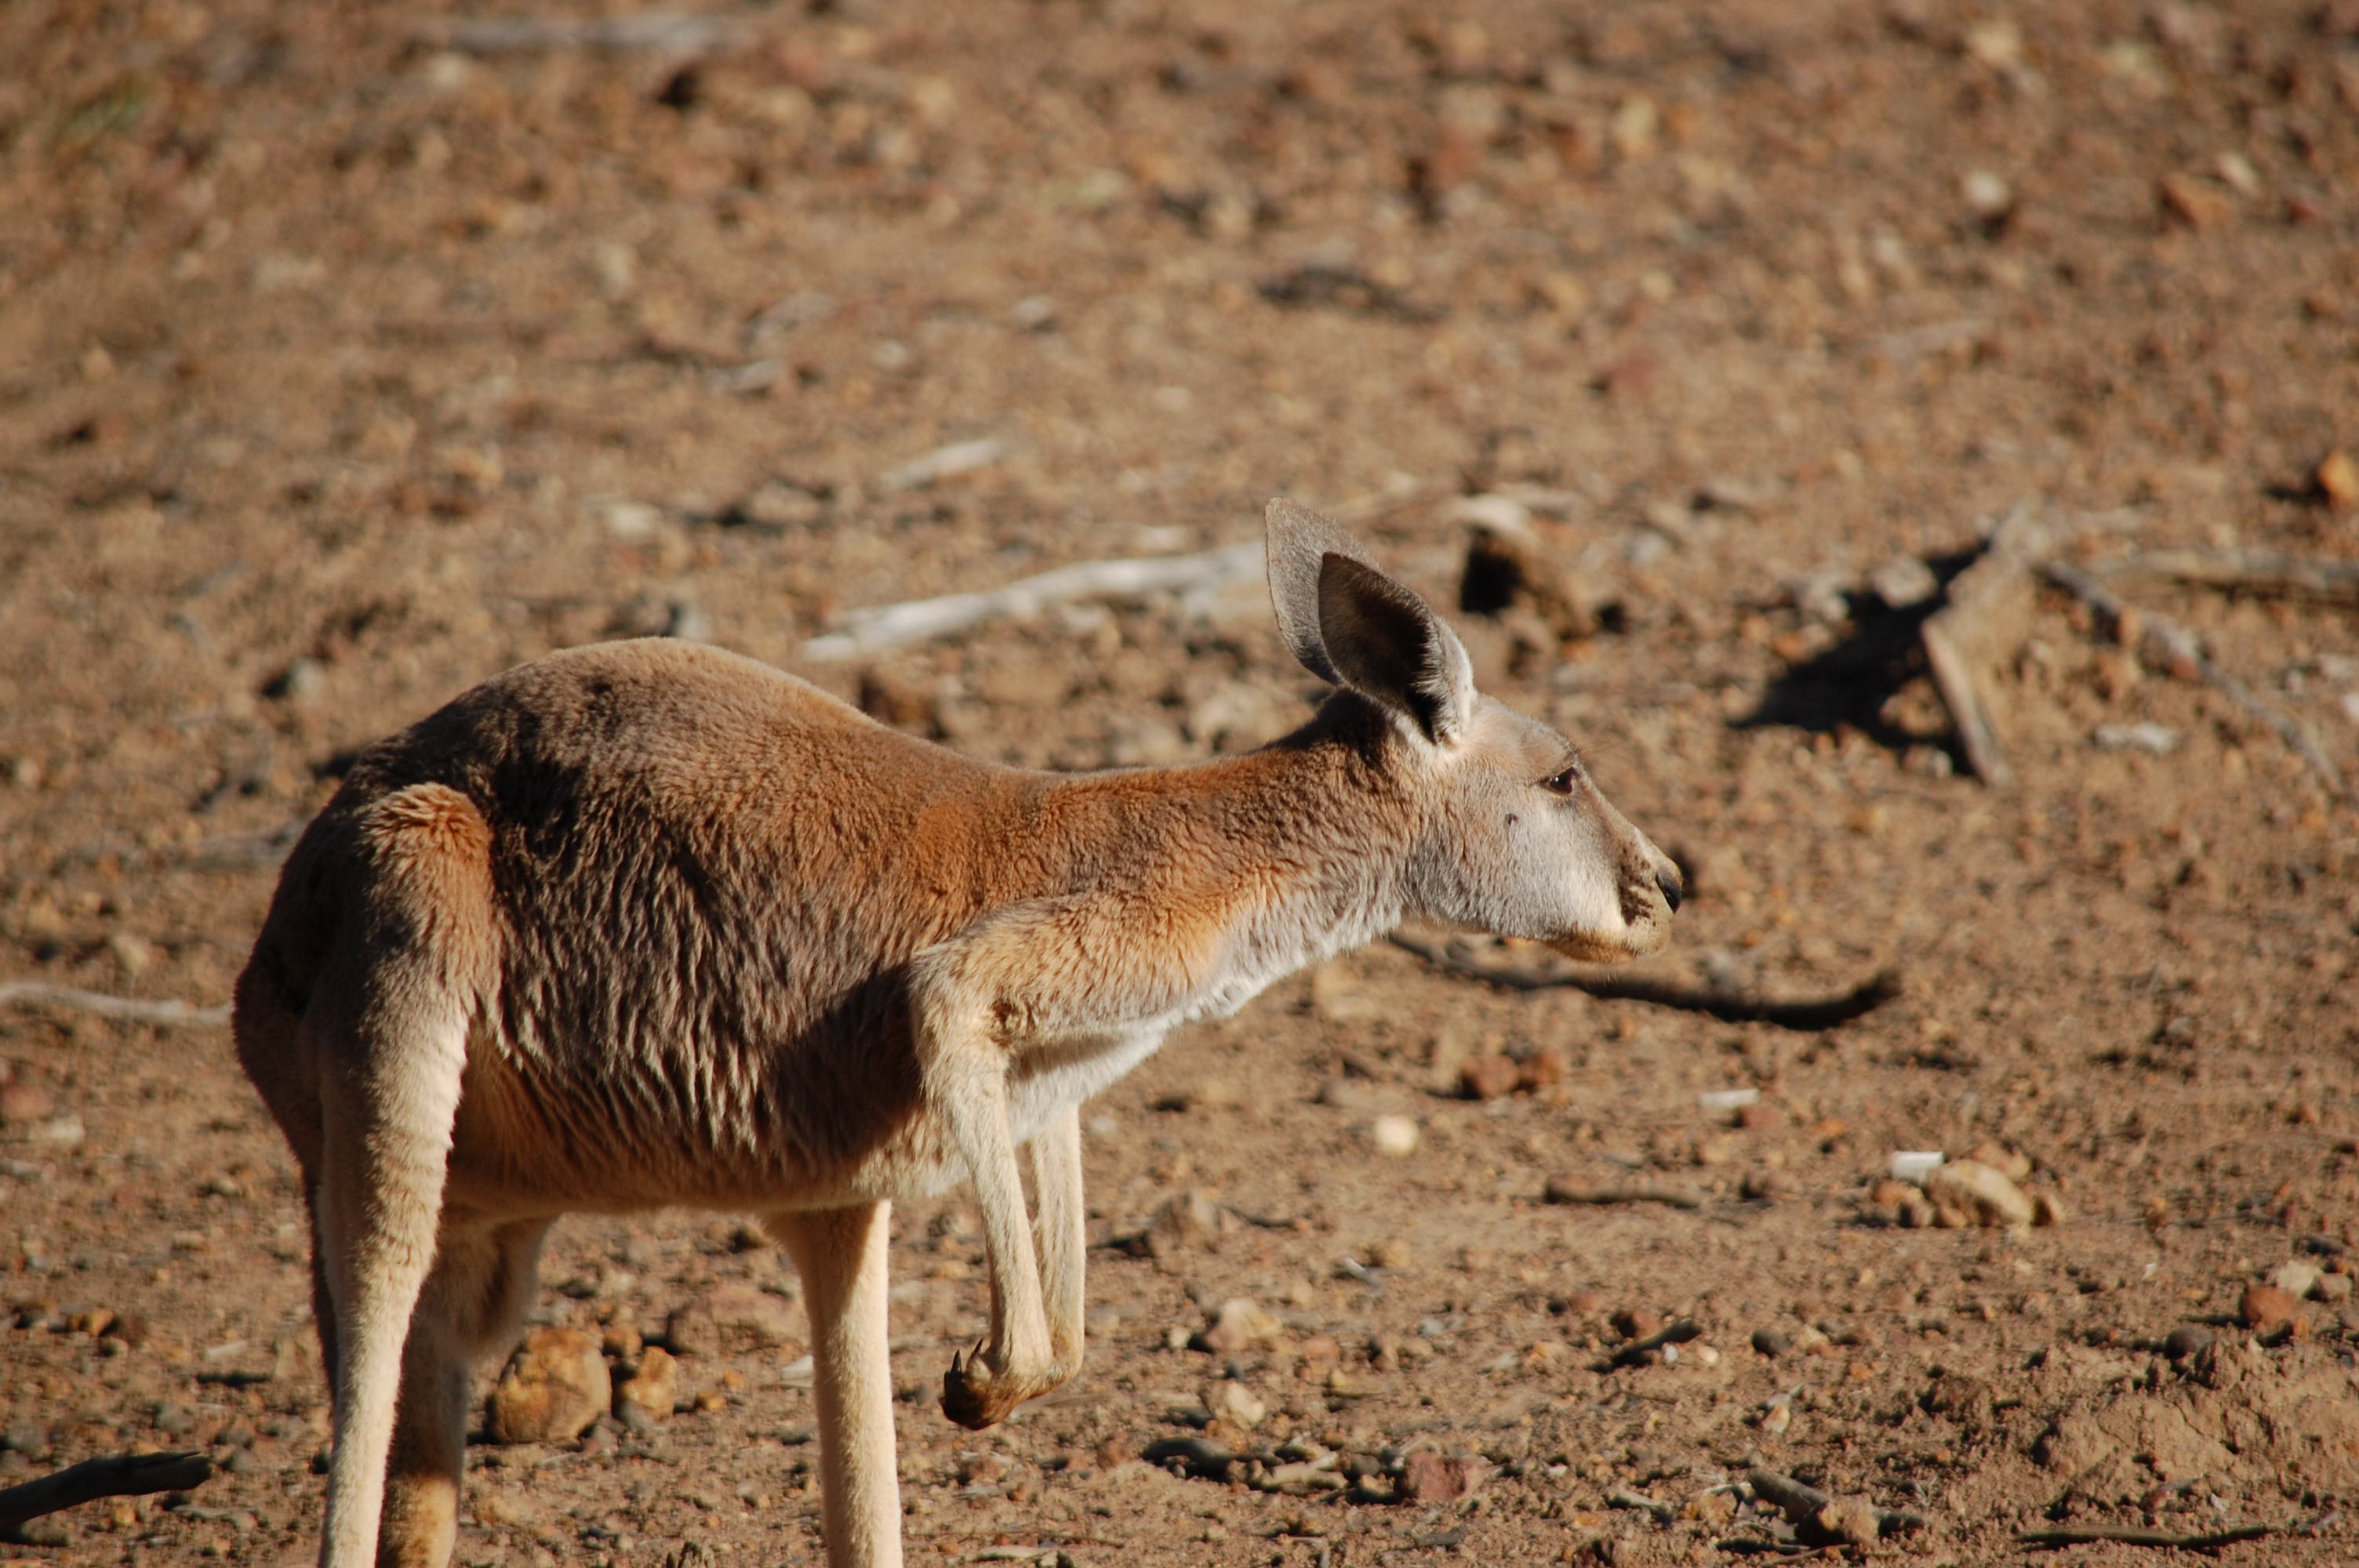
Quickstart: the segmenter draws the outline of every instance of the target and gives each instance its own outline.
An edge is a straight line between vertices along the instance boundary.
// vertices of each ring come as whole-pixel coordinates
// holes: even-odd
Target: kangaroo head
[[[1419,914],[1504,935],[1536,939],[1577,960],[1618,961],[1649,954],[1665,945],[1682,887],[1674,863],[1607,802],[1566,738],[1474,691],[1469,657],[1455,633],[1417,596],[1377,569],[1362,546],[1326,519],[1279,499],[1268,507],[1268,576],[1280,632],[1304,667],[1382,716],[1386,767],[1397,774],[1416,820],[1407,870],[1407,892]]]

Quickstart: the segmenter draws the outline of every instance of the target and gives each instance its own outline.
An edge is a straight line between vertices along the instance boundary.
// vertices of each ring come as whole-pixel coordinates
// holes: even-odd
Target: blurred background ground
[[[1690,867],[1695,894],[1652,979],[1790,998],[1897,975],[1897,998],[1840,1028],[1806,1033],[1562,991],[1493,991],[1379,946],[1187,1035],[1090,1109],[1092,1361],[1075,1390],[980,1437],[943,1422],[929,1392],[982,1314],[979,1237],[956,1197],[899,1217],[895,1329],[912,1555],[1046,1546],[1085,1563],[1712,1562],[1773,1529],[1722,1487],[1756,1460],[1930,1520],[1888,1551],[1984,1563],[2055,1522],[2309,1530],[2229,1550],[2247,1563],[2347,1560],[2359,1464],[2348,1249],[2359,1237],[2359,819],[2275,733],[2050,589],[1991,677],[2017,781],[1976,783],[1875,586],[1953,571],[2017,507],[2092,565],[2165,547],[2359,554],[2359,12],[2343,4],[1180,5],[1134,1],[626,9],[16,1],[0,11],[0,977],[212,1004],[227,997],[286,842],[355,749],[518,659],[609,635],[690,634],[757,655],[973,754],[1060,768],[1179,762],[1274,737],[1308,710],[1257,589],[1078,605],[849,661],[805,654],[848,611],[1105,559],[1248,542],[1271,493],[1341,509],[1409,582],[1454,610],[1474,523],[1506,527],[1581,600],[1581,614],[1460,614],[1487,688],[1574,734],[1618,804]],[[93,1505],[41,1563],[309,1558],[324,1422],[291,1167],[215,1028],[175,1031],[24,1008],[0,1015],[0,1485],[97,1453],[200,1444],[232,1466],[186,1506]],[[462,1563],[818,1560],[807,1403],[787,1346],[682,1355],[678,1413],[653,1433],[476,1450]],[[603,1329],[620,1358],[720,1285],[793,1295],[784,1263],[724,1216],[560,1226],[537,1318]],[[2347,775],[2359,772],[2359,629],[2349,600],[2140,584],[2123,592],[2185,625]],[[1889,1152],[1988,1148],[2061,1224],[1943,1229],[1885,1180]],[[1702,1330],[1677,1360],[1598,1370],[1616,1345],[1680,1317]],[[1701,1206],[1545,1204],[1549,1182],[1671,1189]],[[1496,1055],[1549,1062],[1530,1088],[1463,1098],[1463,1067]],[[1187,1434],[1243,1458],[1194,1477],[1137,1456]],[[1211,1351],[1188,1342],[1236,1297],[1266,1309]],[[1272,1477],[1332,1453],[1353,1485]],[[1413,1152],[1379,1152],[1376,1117],[1415,1124]]]

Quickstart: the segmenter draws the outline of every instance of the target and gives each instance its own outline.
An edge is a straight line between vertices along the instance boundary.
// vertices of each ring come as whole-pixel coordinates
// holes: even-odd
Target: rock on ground
[[[678,1395],[678,1360],[661,1346],[647,1346],[642,1350],[634,1371],[614,1390],[614,1403],[618,1412],[625,1406],[633,1406],[658,1423],[668,1419],[675,1410]]]
[[[777,1350],[799,1346],[803,1332],[803,1315],[792,1303],[776,1294],[740,1283],[723,1283],[712,1287],[669,1314],[667,1336],[673,1352],[698,1355],[727,1354]]]
[[[1958,1211],[1983,1226],[2029,1227],[2038,1214],[2033,1201],[2003,1172],[1972,1159],[1961,1159],[1938,1167],[1927,1174],[1924,1184],[1926,1195],[1937,1207]]]
[[[488,1425],[495,1440],[504,1444],[569,1442],[577,1437],[609,1410],[612,1395],[611,1380],[598,1336],[573,1328],[541,1328],[529,1333],[491,1397]]]
[[[1403,1503],[1428,1504],[1453,1502],[1473,1495],[1488,1476],[1488,1465],[1479,1457],[1469,1454],[1446,1454],[1428,1450],[1409,1454],[1403,1462],[1399,1495]]]

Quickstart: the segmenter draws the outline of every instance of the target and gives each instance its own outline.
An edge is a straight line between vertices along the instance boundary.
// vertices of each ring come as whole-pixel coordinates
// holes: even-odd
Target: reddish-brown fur
[[[240,1055],[291,1141],[314,1203],[316,1298],[339,1421],[322,1560],[354,1568],[369,1556],[440,1568],[451,1541],[470,1359],[503,1346],[528,1292],[538,1238],[560,1212],[689,1204],[762,1211],[804,1271],[813,1322],[831,1559],[842,1563],[898,1561],[882,1299],[886,1203],[972,1175],[984,1217],[993,1292],[992,1336],[945,1379],[944,1410],[977,1426],[1071,1377],[1082,1355],[1079,1104],[1187,1019],[1232,1010],[1280,973],[1375,934],[1409,909],[1550,940],[1588,957],[1630,956],[1662,941],[1678,886],[1666,861],[1597,795],[1561,739],[1474,696],[1455,637],[1332,526],[1279,503],[1272,511],[1273,590],[1288,639],[1311,669],[1344,685],[1308,727],[1257,752],[1187,769],[1071,777],[989,767],[883,728],[793,677],[725,653],[662,640],[579,648],[509,671],[364,754],[292,855],[236,998]],[[1027,1225],[1014,1148],[1033,1143],[1039,1226]]]

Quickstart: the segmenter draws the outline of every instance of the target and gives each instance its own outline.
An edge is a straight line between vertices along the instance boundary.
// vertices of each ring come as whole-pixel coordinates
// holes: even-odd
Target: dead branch
[[[1682,1319],[1620,1347],[1596,1368],[1603,1373],[1644,1364],[1650,1355],[1668,1346],[1687,1343],[1701,1337],[1703,1331],[1701,1325],[1690,1320]]]
[[[1944,606],[1926,619],[1919,632],[1931,677],[1951,715],[1968,766],[1984,785],[2006,788],[2014,779],[1989,710],[1989,695],[1982,677],[2026,638],[2034,596],[2028,565],[2033,554],[2046,546],[2049,532],[2019,507],[1998,523],[1983,555],[1948,585]]]
[[[203,1008],[178,1000],[156,1000],[118,997],[75,988],[32,981],[0,982],[0,1005],[17,1004],[73,1009],[112,1018],[168,1027],[211,1027],[228,1023],[232,1010],[228,1003]]]
[[[1543,1201],[1552,1204],[1602,1206],[1653,1203],[1691,1211],[1702,1207],[1702,1200],[1693,1194],[1677,1189],[1644,1185],[1631,1186],[1590,1187],[1561,1177],[1550,1177],[1544,1186]]]
[[[1619,1509],[1627,1509],[1646,1512],[1656,1519],[1658,1524],[1669,1525],[1678,1518],[1679,1509],[1675,1506],[1628,1488],[1621,1488],[1609,1493],[1606,1499],[1610,1506]]]
[[[2017,1545],[2033,1549],[2056,1549],[2083,1544],[2115,1543],[2210,1552],[2229,1545],[2277,1534],[2276,1526],[2254,1525],[2200,1534],[2184,1534],[2131,1527],[2091,1527],[2026,1532],[2017,1535]]]
[[[1034,576],[1000,588],[846,611],[838,630],[807,641],[801,656],[818,662],[837,662],[942,635],[991,620],[1026,616],[1055,604],[1172,592],[1201,593],[1261,575],[1265,545],[1253,541],[1192,556],[1122,559],[1082,563]],[[1430,481],[1408,484],[1328,507],[1325,514],[1340,523],[1362,523],[1437,497],[1445,486]],[[902,484],[920,465],[951,461],[954,454],[996,443],[981,442],[943,449],[888,476],[888,485]],[[963,471],[963,458],[954,467],[924,474],[917,482],[929,482],[944,472]]]
[[[2171,548],[2142,552],[2102,569],[2104,577],[2150,576],[2206,587],[2263,594],[2303,594],[2332,600],[2359,599],[2359,561],[2301,557],[2277,552],[2236,548],[2211,550]]]
[[[2331,795],[2359,806],[2359,796],[2348,791],[2335,764],[2324,755],[2295,719],[2259,697],[2241,679],[2223,671],[2204,656],[2192,633],[2150,610],[2134,610],[2086,572],[2058,561],[2042,563],[2042,575],[2085,604],[2110,628],[2136,627],[2141,646],[2164,668],[2190,675],[2222,693],[2246,714],[2272,730],[2326,784]]]
[[[1700,1012],[1724,1022],[1761,1022],[1795,1032],[1823,1032],[1867,1013],[1900,993],[1897,975],[1884,970],[1849,991],[1816,1000],[1782,1001],[1655,980],[1592,975],[1567,970],[1538,970],[1481,965],[1461,957],[1444,944],[1397,930],[1388,939],[1441,970],[1510,989],[1528,991],[1562,988],[1574,989],[1603,1000],[1640,1001],[1680,1011]]]
[[[1982,698],[1972,668],[1955,646],[1951,629],[1942,623],[1949,611],[1942,611],[1929,619],[1919,631],[1930,676],[1949,710],[1969,768],[1982,783],[1995,789],[2012,785],[2012,772]]]
[[[1764,1466],[1750,1467],[1745,1477],[1756,1494],[1779,1509],[1794,1525],[1808,1529],[1837,1500],[1833,1495]],[[1878,1535],[1885,1538],[1920,1531],[1929,1527],[1927,1516],[1910,1511],[1875,1509]]]
[[[814,661],[840,661],[953,633],[989,620],[1031,615],[1053,604],[1176,591],[1200,591],[1250,579],[1261,571],[1264,546],[1258,540],[1194,556],[1109,560],[1079,564],[1027,578],[998,589],[943,596],[847,612],[841,630],[810,640],[803,645],[802,657]]]
[[[940,446],[886,473],[879,481],[886,492],[925,488],[942,481],[996,464],[1009,456],[1013,449],[1006,442],[990,437]]]
[[[83,1461],[49,1476],[0,1491],[0,1541],[15,1544],[62,1544],[29,1539],[25,1527],[32,1519],[100,1498],[190,1489],[203,1484],[212,1475],[212,1462],[201,1453],[181,1452],[144,1455],[116,1455]]]

